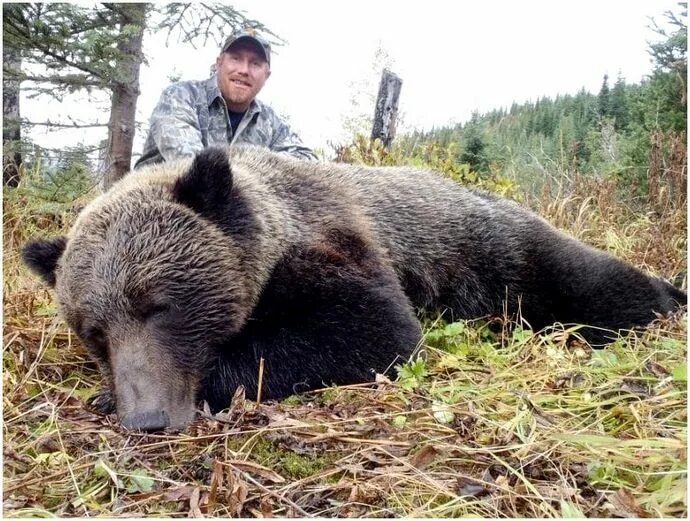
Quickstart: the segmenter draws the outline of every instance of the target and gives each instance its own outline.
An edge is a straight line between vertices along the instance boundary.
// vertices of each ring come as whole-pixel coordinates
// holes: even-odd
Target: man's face
[[[261,52],[252,44],[248,42],[237,42],[229,49],[218,57],[216,61],[218,84],[222,95],[225,100],[229,110],[236,112],[244,112],[261,89],[270,75],[270,68]]]

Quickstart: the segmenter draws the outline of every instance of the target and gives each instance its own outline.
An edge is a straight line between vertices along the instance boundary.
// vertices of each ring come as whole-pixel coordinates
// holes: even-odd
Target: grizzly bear
[[[258,393],[260,359],[264,359],[261,394],[269,400],[324,386],[365,382],[410,357],[422,338],[415,308],[446,311],[455,319],[518,314],[536,330],[555,322],[589,325],[580,332],[595,344],[618,331],[644,325],[687,301],[685,293],[565,234],[514,202],[483,192],[464,188],[434,172],[410,167],[374,168],[300,161],[252,147],[202,150],[194,159],[152,165],[132,172],[82,210],[68,236],[31,242],[22,250],[25,263],[56,290],[61,313],[102,369],[122,425],[147,430],[186,426],[193,418],[196,404],[205,399],[214,411],[227,406],[237,386],[243,385],[251,398]]]

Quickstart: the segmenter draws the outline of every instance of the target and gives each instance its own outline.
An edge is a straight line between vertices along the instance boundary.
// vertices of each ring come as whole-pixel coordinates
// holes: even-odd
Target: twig
[[[257,397],[256,402],[258,406],[261,402],[262,388],[263,383],[264,363],[264,359],[262,356],[260,359],[259,365],[258,386],[257,393]]]
[[[269,489],[254,479],[246,472],[240,469],[229,463],[223,463],[229,466],[238,472],[242,474],[242,476],[256,486],[261,490],[267,494],[277,499],[282,502],[286,503],[298,511],[299,514],[303,517],[307,517],[311,518],[312,516],[291,500]]]
[[[66,468],[47,476],[41,476],[32,480],[22,482],[16,485],[9,487],[3,487],[3,497],[6,498],[8,493],[43,482],[50,482],[54,478],[61,476],[70,470]],[[79,466],[72,466],[72,472],[93,467],[94,463],[92,460]]]

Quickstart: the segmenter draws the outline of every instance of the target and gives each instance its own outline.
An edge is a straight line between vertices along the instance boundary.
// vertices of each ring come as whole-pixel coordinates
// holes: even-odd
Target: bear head
[[[233,182],[227,152],[221,149],[208,149],[198,154],[191,164],[187,161],[163,164],[131,173],[84,209],[68,236],[29,242],[21,253],[27,266],[56,291],[61,315],[80,338],[109,380],[119,418],[124,427],[146,430],[184,426],[193,419],[199,386],[214,359],[214,351],[243,326],[253,305],[255,295],[243,264],[244,250],[220,227],[233,205]]]

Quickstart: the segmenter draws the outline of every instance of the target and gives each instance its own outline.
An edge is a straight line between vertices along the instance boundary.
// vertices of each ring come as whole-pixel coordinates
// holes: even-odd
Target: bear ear
[[[34,240],[27,243],[22,249],[21,256],[23,261],[32,272],[40,276],[50,287],[54,287],[56,282],[55,271],[59,259],[66,248],[67,238],[63,236],[59,236],[51,239],[43,240]]]
[[[221,219],[227,215],[227,209],[230,203],[232,188],[232,176],[227,149],[219,147],[210,147],[198,152],[189,170],[182,175],[176,182],[172,190],[175,200],[194,210],[198,213],[214,221]]]

